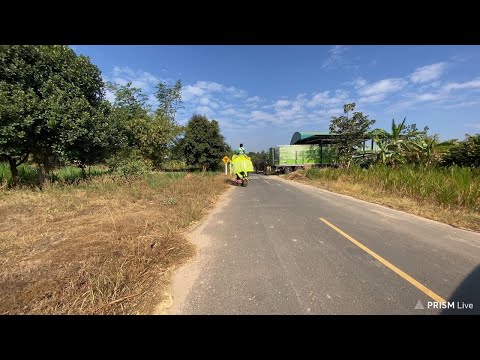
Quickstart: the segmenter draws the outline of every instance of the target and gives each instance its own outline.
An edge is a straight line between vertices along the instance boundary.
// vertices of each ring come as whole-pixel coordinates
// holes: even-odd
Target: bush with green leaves
[[[132,151],[126,152],[120,152],[107,160],[106,162],[112,174],[117,176],[128,177],[132,175],[142,175],[152,171],[153,167],[151,161],[144,159],[138,151]]]
[[[447,166],[454,165],[470,167],[480,167],[480,133],[475,135],[471,135],[467,134],[465,140],[457,143],[451,147],[447,153],[443,156],[442,164]]]

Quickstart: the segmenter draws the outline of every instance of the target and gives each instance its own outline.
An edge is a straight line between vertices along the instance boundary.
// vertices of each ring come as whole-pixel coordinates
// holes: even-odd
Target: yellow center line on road
[[[434,300],[438,302],[446,302],[446,300],[419,282],[379,255],[344,232],[340,229],[323,218],[318,218],[322,221],[336,231],[356,245],[363,250],[397,274],[417,288],[424,293]]]

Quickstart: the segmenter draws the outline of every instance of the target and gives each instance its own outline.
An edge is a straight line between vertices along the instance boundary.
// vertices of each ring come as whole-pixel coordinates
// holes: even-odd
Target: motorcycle
[[[240,184],[241,186],[246,187],[248,185],[249,179],[248,175],[244,175],[243,173],[239,173],[242,175],[242,178],[237,177],[235,181],[238,187]]]
[[[237,186],[240,185],[244,187],[248,186],[249,179],[248,172],[254,172],[253,165],[250,158],[246,155],[236,155],[236,154],[232,156],[233,172],[236,176],[235,182]]]

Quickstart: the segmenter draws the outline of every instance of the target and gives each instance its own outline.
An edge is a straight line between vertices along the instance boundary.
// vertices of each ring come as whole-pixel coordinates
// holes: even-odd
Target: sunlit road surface
[[[201,236],[208,238],[208,245],[199,249],[196,259],[197,273],[193,282],[184,292],[183,299],[173,299],[172,313],[181,314],[451,314],[480,314],[480,234],[459,229],[387,208],[278,178],[278,176],[252,175],[249,187],[235,187],[228,192],[229,200],[221,211],[209,216],[201,231]],[[175,283],[182,283],[183,272],[179,271]]]

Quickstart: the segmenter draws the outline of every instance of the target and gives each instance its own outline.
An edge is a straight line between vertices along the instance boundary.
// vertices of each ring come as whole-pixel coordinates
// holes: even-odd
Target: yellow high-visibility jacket
[[[253,164],[250,158],[246,155],[236,155],[236,154],[232,156],[232,160],[231,161],[233,165],[234,169],[234,173],[242,177],[240,173],[243,172],[248,175],[248,172],[252,172],[254,171]]]

